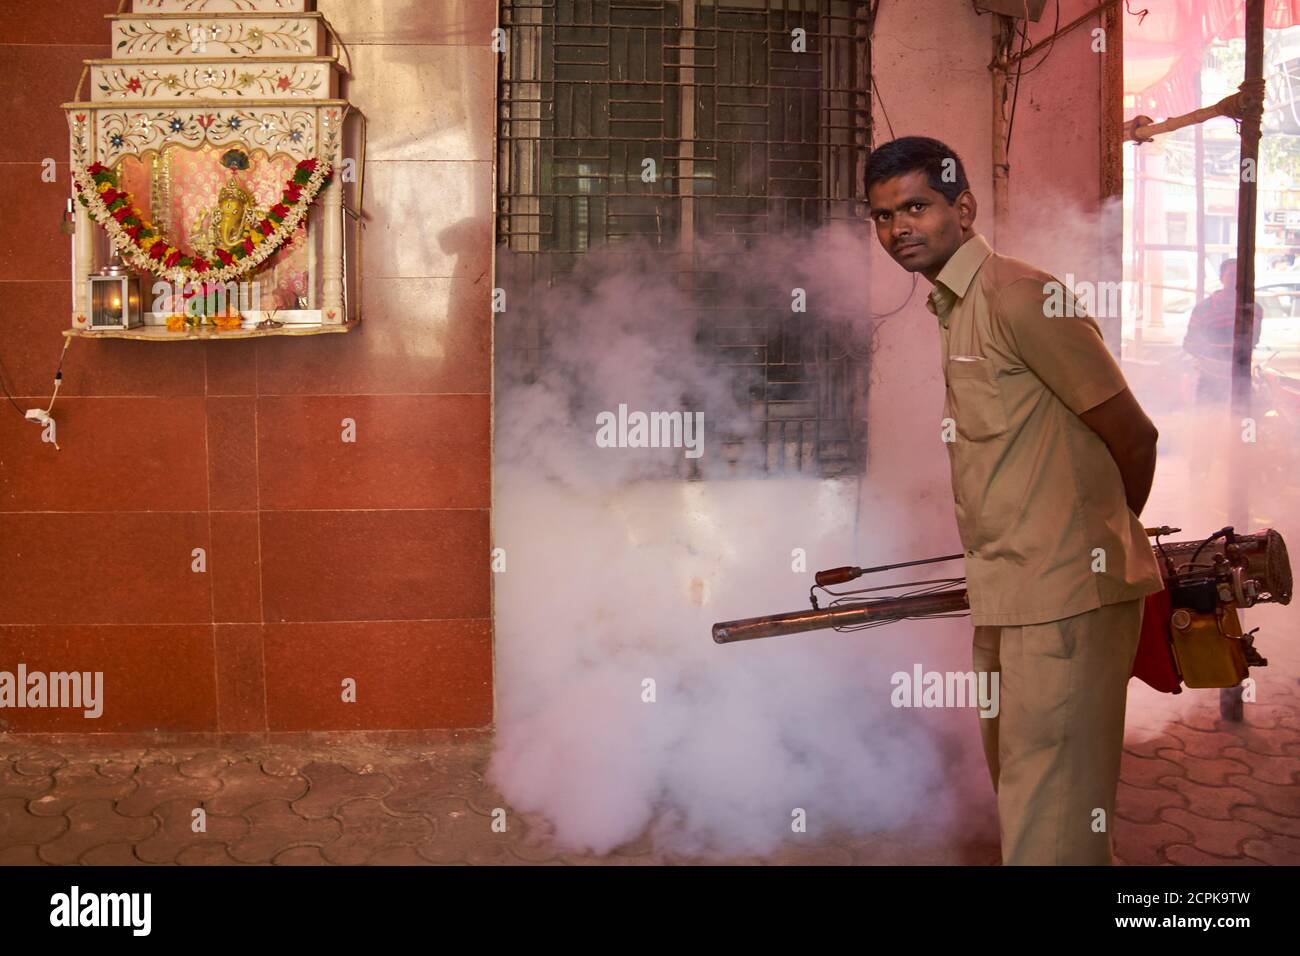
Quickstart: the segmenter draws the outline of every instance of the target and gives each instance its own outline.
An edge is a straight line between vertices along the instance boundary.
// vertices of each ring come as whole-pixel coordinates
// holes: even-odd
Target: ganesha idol
[[[211,257],[218,246],[229,251],[242,242],[246,230],[255,228],[266,214],[255,207],[253,195],[240,184],[233,174],[219,192],[217,206],[200,213],[191,231],[191,237],[195,250],[207,257]]]

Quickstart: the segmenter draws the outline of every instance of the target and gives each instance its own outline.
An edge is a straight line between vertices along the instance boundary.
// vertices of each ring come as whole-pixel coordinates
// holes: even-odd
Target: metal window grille
[[[555,282],[588,250],[637,239],[677,259],[676,276],[699,312],[699,340],[760,423],[761,455],[769,470],[834,475],[857,470],[862,435],[853,404],[865,381],[865,362],[847,350],[828,315],[790,313],[790,291],[738,288],[728,261],[765,235],[800,233],[835,219],[866,220],[864,166],[870,147],[869,34],[872,3],[855,0],[500,0],[507,47],[500,68],[497,236],[501,285]],[[498,347],[545,362],[546,320],[536,316],[527,323],[499,325]],[[647,161],[653,161],[654,180],[643,179]]]

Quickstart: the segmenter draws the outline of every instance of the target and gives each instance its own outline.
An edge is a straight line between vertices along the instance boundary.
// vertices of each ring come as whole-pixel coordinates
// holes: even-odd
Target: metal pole
[[[1241,85],[1242,105],[1238,214],[1236,309],[1232,358],[1232,386],[1231,411],[1234,428],[1241,428],[1243,420],[1251,415],[1251,354],[1253,350],[1254,314],[1254,266],[1259,145],[1263,102],[1264,0],[1247,0],[1245,38],[1246,49],[1244,77]],[[1249,470],[1240,451],[1231,455],[1229,466],[1231,501],[1229,507],[1233,525],[1244,530],[1249,530]],[[1225,720],[1240,721],[1243,715],[1241,687],[1220,690],[1220,713]]]
[[[1099,265],[1102,278],[1108,281],[1124,279],[1123,244],[1124,169],[1123,114],[1123,31],[1122,10],[1116,5],[1106,5],[1101,10],[1100,20],[1105,46],[1101,56],[1102,80],[1100,94],[1101,166],[1100,205],[1105,214],[1104,225],[1098,236]],[[1100,310],[1105,315],[1099,322],[1103,330],[1103,337],[1118,359],[1123,354],[1123,320],[1121,314],[1109,315],[1107,310]]]
[[[1145,175],[1146,169],[1145,156],[1140,143],[1135,146],[1133,157],[1133,184],[1134,196],[1131,223],[1133,242],[1132,275],[1140,288],[1134,325],[1137,342],[1140,346],[1151,309],[1150,305],[1153,291],[1145,280],[1146,254],[1146,237],[1145,220],[1147,213],[1146,193],[1147,185]]]
[[[1258,165],[1263,85],[1263,0],[1247,0],[1245,76],[1240,88],[1243,95],[1242,107],[1238,217],[1236,312],[1233,355],[1232,408],[1235,419],[1250,415],[1251,354],[1253,347],[1254,303],[1254,266]]]
[[[1200,303],[1205,296],[1205,272],[1204,263],[1206,255],[1205,228],[1205,189],[1204,168],[1205,158],[1203,124],[1199,123],[1194,126],[1194,174],[1196,210],[1195,232],[1196,254],[1195,302]],[[1199,104],[1202,90],[1201,71],[1197,70],[1196,77],[1197,100]]]

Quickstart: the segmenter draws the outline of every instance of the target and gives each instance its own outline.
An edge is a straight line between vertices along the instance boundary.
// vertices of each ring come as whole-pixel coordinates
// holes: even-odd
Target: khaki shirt
[[[1095,322],[1082,313],[1072,295],[1049,274],[1022,261],[995,253],[978,233],[964,243],[942,268],[926,307],[938,317],[946,386],[945,421],[958,527],[963,546],[973,625],[1021,625],[1052,621],[1155,592],[1164,586],[1140,519],[1128,508],[1121,475],[1103,440],[1077,417],[1128,387]]]

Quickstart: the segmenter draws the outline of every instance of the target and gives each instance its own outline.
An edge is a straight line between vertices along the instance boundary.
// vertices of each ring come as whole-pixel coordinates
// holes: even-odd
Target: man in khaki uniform
[[[975,634],[973,654],[976,671],[999,672],[999,716],[980,720],[984,749],[998,800],[1003,861],[1007,864],[1109,864],[1128,681],[1136,652],[1144,596],[1162,588],[1160,573],[1138,516],[1148,496],[1154,471],[1157,431],[1134,399],[1096,324],[1053,276],[1023,261],[996,254],[973,228],[977,207],[958,156],[942,142],[923,137],[904,137],[875,149],[867,162],[867,188],[879,240],[895,261],[935,284],[926,305],[937,321],[946,386],[943,423]]]

